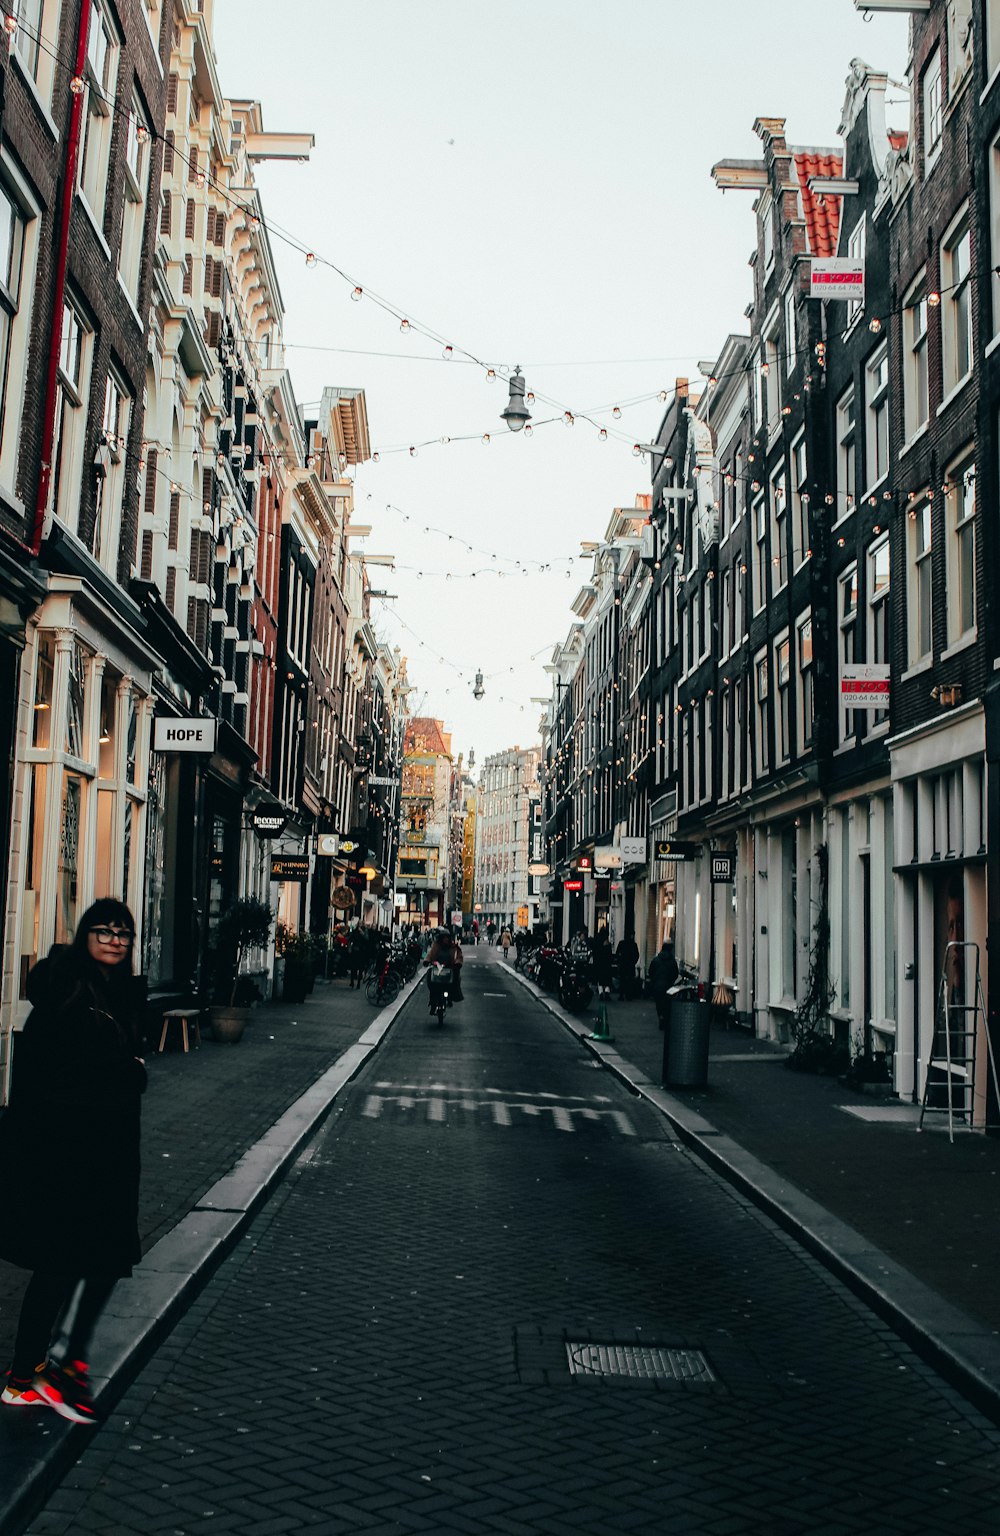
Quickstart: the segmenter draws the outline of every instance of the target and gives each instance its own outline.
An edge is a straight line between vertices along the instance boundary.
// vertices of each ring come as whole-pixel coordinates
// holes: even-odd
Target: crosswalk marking
[[[495,1126],[509,1128],[513,1127],[515,1114],[536,1120],[549,1117],[554,1128],[565,1133],[576,1132],[576,1117],[592,1123],[607,1120],[624,1136],[634,1136],[636,1132],[628,1116],[619,1110],[572,1104],[531,1101],[508,1102],[499,1098],[479,1099],[471,1097],[468,1091],[457,1090],[463,1095],[449,1100],[437,1093],[417,1093],[404,1090],[391,1093],[368,1093],[362,1111],[363,1117],[379,1119],[387,1106],[394,1106],[403,1111],[425,1109],[427,1122],[438,1124],[446,1123],[449,1108],[458,1108],[473,1116],[481,1109],[487,1110]],[[395,1085],[380,1082],[377,1087],[391,1089]],[[544,1095],[546,1100],[554,1099],[556,1095]]]
[[[463,1094],[467,1095],[473,1092],[499,1096],[509,1099],[522,1097],[536,1100],[557,1101],[564,1103],[607,1104],[613,1102],[609,1096],[601,1095],[580,1096],[533,1090],[502,1089],[494,1087],[478,1087],[474,1089],[466,1085],[452,1084],[440,1082],[398,1084],[380,1079],[373,1085],[377,1089],[390,1089],[396,1092]]]

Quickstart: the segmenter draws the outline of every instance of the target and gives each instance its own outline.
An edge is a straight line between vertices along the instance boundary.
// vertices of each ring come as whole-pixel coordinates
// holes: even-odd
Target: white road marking
[[[552,1106],[552,1113],[555,1126],[562,1131],[573,1131],[575,1128],[570,1113],[564,1108],[560,1106]]]
[[[512,1128],[514,1112],[533,1119],[551,1115],[553,1128],[570,1133],[576,1131],[575,1116],[594,1123],[607,1118],[622,1135],[635,1136],[636,1132],[628,1116],[619,1110],[593,1108],[584,1101],[583,1106],[546,1102],[508,1102],[498,1098],[478,1099],[470,1096],[471,1090],[457,1090],[464,1094],[461,1098],[447,1099],[436,1093],[415,1093],[406,1089],[392,1094],[369,1094],[361,1111],[365,1117],[379,1119],[387,1105],[396,1105],[405,1112],[425,1105],[427,1122],[441,1124],[446,1123],[449,1106],[453,1104],[472,1116],[482,1109],[488,1110],[494,1126]],[[556,1095],[540,1095],[539,1099],[554,1100]],[[593,1102],[608,1103],[608,1099],[603,1097]],[[391,1088],[395,1085],[384,1083],[376,1086]]]

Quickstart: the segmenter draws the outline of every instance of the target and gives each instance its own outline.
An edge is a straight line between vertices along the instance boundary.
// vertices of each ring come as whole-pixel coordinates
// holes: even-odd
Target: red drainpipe
[[[83,105],[83,92],[73,97],[64,171],[61,213],[56,261],[55,282],[44,410],[39,485],[29,546],[31,553],[37,557],[40,548],[51,479],[51,458],[55,434],[57,372],[61,346],[61,327],[66,281],[70,227]],[[81,0],[81,6],[74,78],[82,77],[85,69],[87,41],[92,5],[90,0]]]

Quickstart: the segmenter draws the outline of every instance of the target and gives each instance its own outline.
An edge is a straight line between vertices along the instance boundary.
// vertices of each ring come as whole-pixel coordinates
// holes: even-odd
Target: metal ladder
[[[972,1130],[975,1102],[977,1044],[981,1029],[985,1037],[988,1066],[995,1102],[1000,1103],[997,1068],[987,1023],[980,969],[980,949],[978,943],[951,941],[946,945],[938,994],[934,1031],[926,1074],[918,1130],[922,1130],[926,1115],[948,1114],[949,1139],[953,1143],[956,1120],[965,1128]],[[950,995],[949,970],[957,968],[964,981],[963,992],[967,995],[972,960],[974,964],[974,984],[971,1002],[955,1002]],[[930,1103],[932,1096],[945,1102]]]

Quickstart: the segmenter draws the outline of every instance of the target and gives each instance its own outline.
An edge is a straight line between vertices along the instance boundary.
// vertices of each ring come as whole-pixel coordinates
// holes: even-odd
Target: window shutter
[[[199,172],[199,150],[197,146],[192,146],[190,151],[189,160],[189,170],[188,179],[193,182],[196,180]]]
[[[160,219],[160,233],[170,236],[171,231],[172,201],[170,191],[165,191],[162,196]]]
[[[146,455],[146,478],[144,496],[144,513],[147,519],[152,519],[155,515],[157,468],[158,451],[154,448],[149,448]]]
[[[216,311],[212,311],[208,317],[207,334],[206,338],[207,344],[210,348],[215,349],[220,345],[221,337],[221,315]]]
[[[191,296],[193,284],[193,267],[191,255],[185,258],[185,263],[182,282],[182,290],[184,294]]]
[[[151,530],[147,529],[143,531],[142,539],[140,569],[140,577],[144,580],[150,580],[152,575],[153,534]]]
[[[171,114],[176,114],[177,106],[179,79],[177,74],[172,72],[168,75],[166,111]]]
[[[174,492],[170,496],[169,513],[168,548],[175,551],[178,549],[179,523],[179,509],[180,497],[178,493]]]
[[[202,493],[203,513],[206,508],[211,509],[213,500],[213,473],[211,469],[207,468],[202,470]]]
[[[172,611],[174,606],[175,598],[176,576],[176,567],[170,566],[167,571],[166,579],[165,600],[167,607]]]
[[[220,247],[225,245],[225,237],[226,215],[225,210],[219,210],[216,215],[216,242]]]
[[[211,282],[211,292],[213,297],[217,298],[221,298],[222,294],[222,287],[223,265],[221,261],[215,260],[212,265]]]
[[[165,135],[165,141],[163,165],[164,174],[169,174],[173,172],[174,166],[175,142],[175,135],[173,130],[168,130]]]
[[[185,238],[193,240],[195,236],[195,222],[196,206],[193,198],[189,198],[186,203],[185,228]]]
[[[214,266],[214,258],[207,253],[204,258],[204,293],[206,297],[211,294]]]

